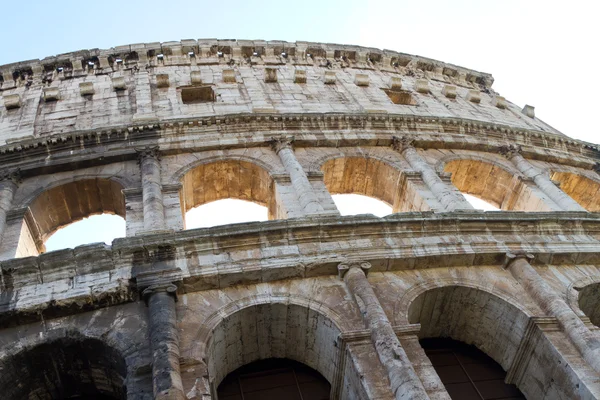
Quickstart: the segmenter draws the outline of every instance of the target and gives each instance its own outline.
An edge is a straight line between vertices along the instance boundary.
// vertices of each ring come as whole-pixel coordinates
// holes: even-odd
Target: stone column
[[[532,179],[541,191],[545,194],[560,207],[564,210],[569,211],[586,211],[585,209],[553,183],[550,178],[534,166],[521,155],[521,146],[508,145],[510,146],[503,146],[500,151],[505,157],[509,159],[522,174],[528,178]]]
[[[555,317],[562,328],[573,344],[589,364],[596,372],[600,373],[600,342],[586,326],[569,306],[550,286],[537,272],[531,265],[528,260],[534,257],[530,254],[522,253],[516,254],[508,253],[506,261],[506,268],[509,269],[514,278],[522,285],[527,293],[548,316]]]
[[[284,136],[277,138],[273,138],[271,142],[273,149],[279,157],[290,177],[293,186],[298,196],[300,204],[307,215],[317,213],[321,213],[325,210],[319,202],[316,196],[305,172],[295,156],[292,145],[294,138],[293,136]]]
[[[165,230],[164,208],[162,195],[161,178],[161,170],[158,147],[148,147],[148,148],[136,150],[138,153],[139,162],[141,170],[144,222],[144,231],[150,231]]]
[[[393,142],[392,146],[396,151],[400,152],[414,170],[420,173],[424,182],[438,200],[444,207],[446,211],[465,210],[473,210],[473,208],[467,200],[461,195],[459,191],[445,183],[436,172],[418,153],[413,145],[413,140],[406,137],[393,137]]]
[[[378,357],[385,368],[396,400],[403,399],[425,399],[429,398],[424,388],[404,350],[367,278],[365,272],[372,266],[367,262],[357,262],[353,263],[341,263],[338,267],[340,275],[344,280],[349,291],[353,296],[363,316],[364,321],[371,333],[371,340],[377,352]]]
[[[18,170],[2,173],[0,175],[0,244],[2,241],[2,237],[6,227],[7,213],[11,210],[14,194],[20,181],[20,175]]]
[[[179,365],[179,341],[176,316],[176,286],[172,284],[160,284],[148,287],[142,292],[148,306],[149,312],[149,335],[152,354],[152,368],[154,399],[159,400],[185,400]]]

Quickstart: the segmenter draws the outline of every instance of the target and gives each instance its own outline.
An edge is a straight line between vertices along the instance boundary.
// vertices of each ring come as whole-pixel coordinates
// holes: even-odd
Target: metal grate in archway
[[[218,400],[329,400],[330,385],[320,373],[300,363],[285,359],[268,359],[255,362],[242,367],[229,374],[218,387]]]
[[[474,346],[450,339],[422,339],[420,343],[449,394],[452,399],[469,400],[520,400],[525,398],[515,385],[504,383],[506,373],[498,363]]]

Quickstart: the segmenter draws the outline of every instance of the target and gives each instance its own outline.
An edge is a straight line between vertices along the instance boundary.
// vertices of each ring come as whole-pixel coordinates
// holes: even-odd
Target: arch
[[[335,311],[324,305],[309,299],[296,296],[271,294],[240,299],[216,311],[202,323],[198,336],[193,342],[195,349],[191,349],[195,359],[206,358],[211,384],[215,389],[227,375],[238,368],[255,361],[272,358],[283,358],[297,361],[317,371],[333,386],[336,379],[336,373],[340,358],[339,349],[335,344],[342,330],[343,320]]]
[[[582,175],[570,172],[552,171],[550,177],[553,181],[558,182],[561,190],[571,197],[587,210],[591,212],[595,212],[600,211],[600,182]]]
[[[3,358],[0,362],[0,390],[3,399],[14,400],[33,398],[46,400],[95,398],[101,400],[125,399],[127,393],[126,382],[127,368],[125,360],[119,351],[100,340],[76,335],[70,335],[41,343],[24,349],[13,355]]]
[[[546,362],[551,357],[559,360],[559,364],[567,365],[568,361],[562,354],[563,341],[544,334],[523,306],[497,294],[496,290],[483,290],[465,285],[449,284],[435,284],[425,290],[420,289],[412,292],[407,301],[402,302],[408,306],[402,310],[408,323],[420,324],[421,328],[419,338],[448,338],[475,346],[497,362],[507,374],[506,382],[515,384],[527,398],[580,398],[588,389],[585,383],[570,370],[555,370],[552,363]],[[555,380],[561,384],[553,384]]]
[[[448,337],[469,344],[473,344],[498,362],[505,370],[509,369],[516,356],[520,342],[525,333],[530,316],[520,307],[488,291],[470,286],[453,284],[430,288],[413,297],[405,310],[408,322],[412,324],[421,323],[420,338]]]
[[[456,157],[445,160],[441,165],[444,172],[451,173],[452,183],[462,192],[477,197],[502,210],[521,211],[553,211],[550,207],[546,204],[526,182],[527,180],[519,174],[508,168],[503,164],[493,161],[485,160],[480,157]]]
[[[283,213],[278,208],[275,199],[275,183],[268,170],[253,162],[246,161],[238,158],[216,160],[211,162],[203,162],[185,172],[181,179],[182,185],[182,210],[184,214],[192,208],[214,201],[230,198],[251,201],[268,208],[269,212],[269,219],[274,219]]]
[[[285,171],[277,171],[274,165],[264,161],[259,158],[246,155],[236,154],[229,154],[225,156],[222,155],[203,158],[187,164],[174,172],[169,182],[179,182],[192,170],[203,165],[224,161],[241,161],[253,164],[267,171],[270,176],[274,176]]]
[[[52,186],[38,193],[29,203],[24,218],[25,222],[22,227],[17,250],[17,255],[35,255],[45,251],[44,242],[58,229],[89,216],[106,213],[118,215],[125,218],[125,201],[122,191],[123,187],[115,180],[103,178],[92,178],[70,181]]]
[[[420,195],[416,186],[411,184],[405,173],[396,166],[380,159],[368,157],[344,156],[340,157],[330,158],[321,165],[321,169],[324,174],[324,183],[331,194],[359,194],[375,198],[382,201],[391,207],[393,212],[414,211],[427,211],[431,209]]]

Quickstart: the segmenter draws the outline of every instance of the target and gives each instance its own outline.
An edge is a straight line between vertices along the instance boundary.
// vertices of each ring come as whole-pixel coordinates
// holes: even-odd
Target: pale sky
[[[494,89],[510,101],[520,106],[527,104],[535,106],[537,116],[569,136],[596,143],[600,142],[596,120],[599,105],[600,81],[597,76],[600,34],[600,2],[575,0],[567,2],[534,0],[472,1],[463,0],[443,1],[392,0],[388,1],[317,1],[309,0],[298,2],[270,1],[189,1],[177,0],[117,1],[87,2],[64,0],[58,3],[36,0],[27,2],[5,1],[2,5],[0,65],[83,49],[106,48],[133,43],[205,38],[221,38],[327,42],[384,48],[431,58],[492,74],[495,78]]]

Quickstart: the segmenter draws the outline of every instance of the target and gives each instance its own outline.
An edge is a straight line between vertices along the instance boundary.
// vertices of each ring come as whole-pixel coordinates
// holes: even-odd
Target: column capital
[[[519,259],[524,259],[528,262],[530,262],[535,258],[534,255],[525,251],[516,251],[514,252],[508,252],[506,253],[504,262],[503,267],[504,269],[508,269],[513,262]]]
[[[407,136],[403,136],[399,137],[397,136],[393,136],[392,139],[392,143],[391,147],[395,150],[401,153],[410,148],[414,148],[414,142],[415,142],[414,138]]]
[[[280,136],[271,138],[269,142],[272,148],[277,155],[281,150],[288,148],[293,150],[293,142],[295,141],[295,137],[292,135],[282,135]]]
[[[147,147],[139,148],[135,148],[136,154],[137,152],[138,163],[142,164],[141,163],[144,159],[151,158],[158,160],[160,160],[160,150],[159,146],[145,146]]]
[[[371,267],[371,263],[364,261],[349,261],[347,262],[343,262],[338,265],[338,273],[340,278],[343,279],[345,275],[350,269],[355,267],[360,268],[367,276],[367,274]]]
[[[161,284],[152,285],[146,288],[142,292],[142,296],[147,305],[149,299],[153,294],[160,293],[166,293],[174,297],[175,301],[177,301],[177,286],[172,283],[159,283]]]
[[[15,170],[0,171],[0,183],[5,182],[11,182],[17,185],[22,182],[22,176],[20,170],[21,169],[13,169]]]
[[[501,146],[499,152],[505,157],[509,159],[510,159],[517,155],[522,155],[522,147],[519,145],[510,144],[508,145]]]

